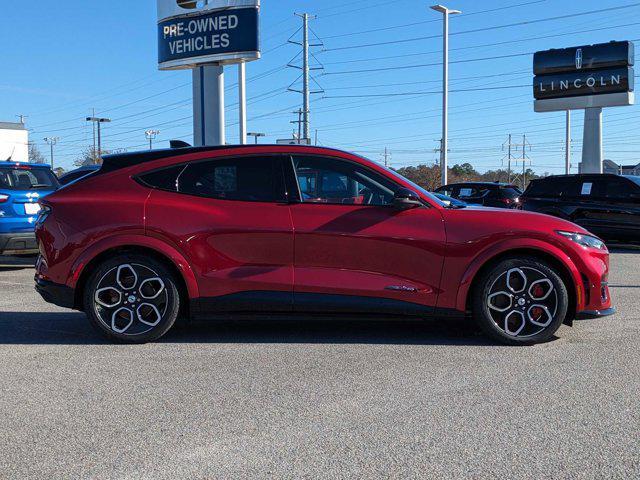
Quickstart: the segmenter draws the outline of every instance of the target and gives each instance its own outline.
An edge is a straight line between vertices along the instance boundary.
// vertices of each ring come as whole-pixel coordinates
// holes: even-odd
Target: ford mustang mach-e
[[[36,288],[48,302],[84,311],[94,326],[117,342],[145,342],[157,339],[169,330],[179,316],[198,317],[269,314],[306,315],[366,314],[372,317],[436,317],[444,320],[471,315],[491,338],[510,344],[530,344],[550,339],[563,322],[570,324],[575,318],[601,316],[613,313],[608,286],[609,254],[603,242],[575,224],[549,216],[513,210],[450,207],[397,173],[362,157],[334,149],[303,146],[230,146],[175,149],[107,156],[100,171],[43,199],[37,230],[40,254],[36,267]]]

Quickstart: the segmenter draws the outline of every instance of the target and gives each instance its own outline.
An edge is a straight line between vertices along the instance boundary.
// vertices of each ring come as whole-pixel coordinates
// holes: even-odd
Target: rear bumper
[[[41,279],[36,276],[35,281],[35,288],[45,301],[61,307],[73,309],[75,306],[75,294],[74,289],[65,285],[61,285],[56,283]]]
[[[600,318],[612,315],[616,313],[616,309],[613,307],[601,310],[590,310],[579,312],[576,316],[576,320],[583,320]]]
[[[29,232],[25,233],[16,233],[0,234],[0,254],[8,255],[21,254],[38,254],[38,248],[34,232]]]

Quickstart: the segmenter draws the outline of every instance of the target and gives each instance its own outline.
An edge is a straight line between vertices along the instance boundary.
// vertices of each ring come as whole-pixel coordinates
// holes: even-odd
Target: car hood
[[[529,232],[552,233],[558,230],[582,233],[589,233],[587,230],[569,221],[543,214],[513,209],[505,209],[486,207],[469,207],[461,209],[446,209],[444,215],[445,221],[451,225],[461,223],[464,228],[481,235],[496,233],[525,233]]]

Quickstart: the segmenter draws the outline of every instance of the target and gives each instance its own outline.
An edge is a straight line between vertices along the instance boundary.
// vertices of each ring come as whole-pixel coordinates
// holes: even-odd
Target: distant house
[[[605,159],[603,162],[603,173],[622,175],[633,175],[640,176],[640,163],[629,165],[619,165],[611,160]]]
[[[28,149],[28,131],[23,123],[4,122],[0,122],[0,161],[29,162]]]

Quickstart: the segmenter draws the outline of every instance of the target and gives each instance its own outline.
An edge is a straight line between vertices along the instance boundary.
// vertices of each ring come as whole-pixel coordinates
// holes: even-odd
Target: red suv
[[[332,149],[301,146],[232,146],[223,147],[181,148],[106,157],[101,170],[46,197],[36,226],[40,252],[36,274],[36,287],[47,302],[84,311],[97,328],[113,339],[126,342],[148,342],[163,336],[179,317],[212,317],[222,314],[321,314],[362,313],[371,316],[408,316],[450,318],[471,314],[490,337],[509,344],[530,344],[550,339],[562,323],[571,324],[574,318],[613,314],[607,283],[609,256],[604,243],[573,223],[534,213],[474,207],[452,208],[393,171],[359,156]]]

